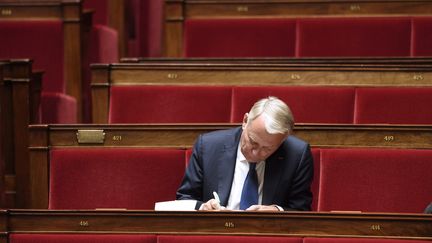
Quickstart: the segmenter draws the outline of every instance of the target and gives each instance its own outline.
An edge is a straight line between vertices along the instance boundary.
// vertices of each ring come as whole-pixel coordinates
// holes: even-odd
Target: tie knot
[[[256,163],[252,162],[254,163],[249,162],[249,169],[252,170],[250,169],[255,169],[256,167]]]

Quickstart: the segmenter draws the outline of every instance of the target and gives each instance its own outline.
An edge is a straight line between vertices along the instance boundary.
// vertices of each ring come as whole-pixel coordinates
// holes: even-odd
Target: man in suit
[[[212,132],[200,135],[195,144],[189,164],[182,182],[177,192],[177,200],[188,199],[197,200],[196,209],[203,210],[218,210],[222,208],[233,210],[241,209],[258,211],[311,210],[312,195],[310,187],[313,176],[313,161],[309,145],[305,142],[291,135],[294,124],[293,116],[288,106],[282,101],[275,97],[268,97],[255,103],[250,112],[245,114],[242,126],[234,129]],[[213,191],[219,195],[220,202],[214,198]]]

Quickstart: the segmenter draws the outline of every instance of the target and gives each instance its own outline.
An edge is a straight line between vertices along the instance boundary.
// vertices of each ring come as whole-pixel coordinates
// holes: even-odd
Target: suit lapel
[[[225,143],[218,165],[218,192],[222,205],[227,205],[230,192],[234,175],[235,166],[238,146],[240,139],[241,132],[241,128],[235,130],[232,137],[229,141]]]
[[[279,149],[275,153],[266,160],[266,165],[265,170],[263,190],[263,194],[262,205],[269,205],[273,203],[277,190],[278,184],[281,180],[282,172],[285,170],[282,168],[284,165],[283,161],[285,158]]]

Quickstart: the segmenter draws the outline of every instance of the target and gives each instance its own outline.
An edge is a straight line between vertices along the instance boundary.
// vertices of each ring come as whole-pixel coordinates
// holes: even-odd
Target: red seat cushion
[[[318,199],[319,190],[320,174],[320,149],[318,148],[312,148],[311,150],[314,162],[314,175],[313,180],[311,186],[311,190],[313,195],[312,204],[312,209],[313,211],[317,211]]]
[[[193,86],[111,86],[109,120],[110,123],[190,123],[213,122],[230,122],[231,94],[231,87]]]
[[[377,212],[419,213],[423,212],[425,206],[431,201],[432,181],[430,174],[432,170],[432,150],[386,149],[321,149],[321,168],[318,210],[323,211],[339,210]]]
[[[242,122],[245,113],[249,111],[252,106],[257,100],[270,96],[275,96],[286,102],[292,111],[296,123],[353,123],[354,95],[354,88],[313,87],[309,86],[293,86],[289,87],[283,86],[270,86],[264,87],[256,86],[254,87],[233,87],[232,122]]]
[[[77,124],[77,106],[76,101],[73,97],[60,93],[54,92],[43,92],[41,95],[41,119],[42,123],[47,124]]]
[[[107,208],[148,209],[153,209],[155,202],[161,201],[174,200],[176,191],[182,179],[185,169],[185,159],[184,150],[174,149],[91,148],[90,148],[79,148],[75,149],[53,149],[50,154],[50,176],[49,209],[84,209]]]
[[[155,235],[138,235],[130,234],[126,235],[106,234],[67,234],[20,234],[12,233],[9,237],[9,243],[59,243],[57,242],[65,243],[156,243],[157,241]]]
[[[415,56],[432,56],[432,30],[431,32],[432,24],[432,18],[430,17],[414,17],[413,20],[413,28],[412,32],[413,32],[412,55]]]
[[[407,88],[386,87],[382,88],[358,88],[356,92],[355,122],[359,124],[371,124],[375,123],[384,124],[432,124],[432,111],[431,107],[432,101],[432,88],[423,87],[421,88]]]
[[[291,19],[194,19],[190,20],[186,20],[184,26],[184,52],[185,57],[290,57],[294,56],[295,44],[295,20]]]
[[[394,17],[343,17],[333,18],[306,18],[298,20],[297,35],[297,45],[296,56],[301,57],[334,57],[353,56],[351,57],[380,56],[388,57],[395,56],[410,56],[411,42],[411,19],[402,17],[398,18]]]
[[[200,236],[188,235],[159,235],[158,238],[158,243],[199,243],[203,242],[212,243],[224,243],[228,242],[239,243],[248,243],[252,242],[257,243],[302,243],[302,238],[296,237],[274,237],[252,236],[254,237],[248,236],[214,236],[204,235]]]

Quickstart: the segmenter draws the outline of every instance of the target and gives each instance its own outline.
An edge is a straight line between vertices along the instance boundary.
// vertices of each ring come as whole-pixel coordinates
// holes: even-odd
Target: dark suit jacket
[[[218,193],[221,201],[221,205],[226,206],[228,201],[233,179],[238,146],[242,129],[241,127],[233,129],[213,132],[200,135],[195,144],[193,149],[193,153],[190,159],[189,164],[182,182],[177,192],[177,199],[193,199],[198,201],[196,208],[199,208],[201,204],[213,198],[213,190]],[[313,176],[313,159],[311,154],[309,145],[305,142],[293,136],[289,136],[275,152],[266,161],[263,189],[263,194],[262,205],[268,205],[275,204],[284,208],[284,210],[311,210],[312,194],[310,190],[310,186]]]

